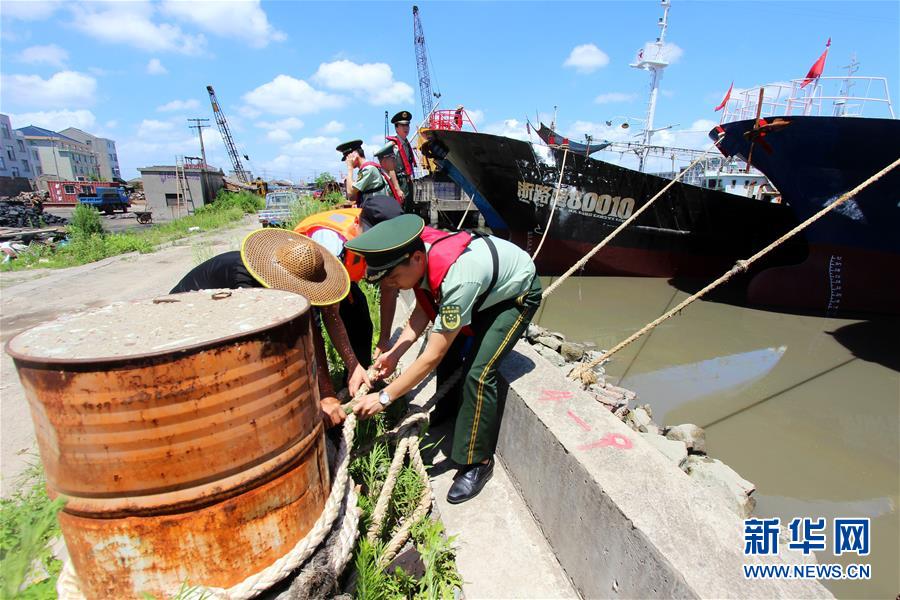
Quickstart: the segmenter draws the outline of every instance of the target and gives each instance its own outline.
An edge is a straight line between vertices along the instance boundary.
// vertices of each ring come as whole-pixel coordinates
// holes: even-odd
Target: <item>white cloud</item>
[[[45,64],[59,68],[64,68],[65,64],[69,57],[68,52],[62,48],[54,44],[33,46],[24,49],[17,57],[17,61],[29,64]]]
[[[277,121],[265,121],[257,122],[256,126],[264,129],[275,130],[280,129],[285,131],[289,131],[299,129],[304,126],[304,122],[296,117],[291,117]]]
[[[204,54],[206,46],[206,38],[201,34],[194,35],[186,33],[176,25],[154,21],[154,6],[147,2],[129,2],[83,3],[75,4],[72,9],[72,26],[93,38],[104,42],[129,45],[147,51],[165,51],[193,55]]]
[[[186,100],[174,100],[160,106],[155,109],[159,112],[168,112],[192,110],[198,108],[201,104],[195,99],[190,99]]]
[[[409,103],[413,102],[413,88],[405,83],[395,80],[390,66],[385,63],[374,63],[358,64],[348,60],[340,60],[329,63],[322,63],[311,79],[328,89],[351,92],[373,105]]]
[[[598,95],[595,99],[595,103],[600,104],[627,102],[635,100],[637,96],[633,93],[611,92]]]
[[[599,68],[604,67],[609,63],[609,59],[608,55],[593,44],[584,44],[574,47],[570,54],[563,64],[563,66],[573,68],[579,73],[591,73]]]
[[[3,17],[9,19],[16,19],[30,21],[42,20],[51,16],[56,10],[62,6],[61,0],[49,0],[45,1],[31,0],[29,1],[7,1],[3,2],[2,13]]]
[[[293,139],[291,134],[287,131],[282,129],[274,129],[267,132],[266,139],[269,141],[276,143],[282,143],[289,142]]]
[[[164,75],[168,73],[168,71],[158,58],[151,58],[146,67],[146,72],[151,75]]]
[[[240,39],[252,47],[263,48],[273,41],[284,41],[287,37],[284,33],[274,28],[261,8],[259,0],[225,2],[221,1],[199,1],[165,0],[162,5],[162,12],[184,21],[189,22],[213,34],[224,37]]]
[[[196,133],[190,131],[179,122],[145,119],[137,126],[132,135],[122,135],[117,141],[117,149],[124,176],[128,177],[137,176],[137,168],[152,165],[173,165],[177,156],[200,156],[200,145]],[[230,162],[225,151],[220,134],[212,129],[204,129],[203,138],[208,161],[210,165],[221,168],[227,173],[230,168]]]
[[[345,127],[344,123],[335,120],[331,120],[323,126],[320,130],[321,133],[326,134],[335,134],[340,133],[344,131]]]
[[[481,131],[491,134],[515,139],[528,140],[528,134],[526,124],[515,119],[508,119],[503,121],[487,124]]]
[[[94,127],[96,120],[95,116],[90,110],[76,110],[39,111],[13,114],[9,115],[14,127],[23,127],[29,125],[33,125],[56,131],[72,127],[87,131]]]
[[[93,77],[75,71],[59,71],[48,79],[44,79],[37,75],[2,75],[2,88],[3,104],[10,102],[25,106],[29,109],[47,108],[52,109],[71,109],[91,105],[95,99],[96,81]]]
[[[261,166],[274,173],[312,179],[313,172],[329,171],[337,176],[344,166],[340,161],[340,154],[336,152],[335,148],[342,140],[331,136],[315,136],[300,139],[294,142],[283,146],[280,153],[274,158]]]
[[[484,119],[484,111],[477,109],[471,109],[465,108],[466,113],[475,125],[477,127]]]
[[[166,121],[162,121],[151,119],[145,119],[138,125],[137,135],[141,138],[146,138],[168,133],[174,131],[175,127],[173,123]]]
[[[314,89],[305,81],[281,74],[277,76],[271,81],[256,88],[243,96],[244,101],[252,108],[273,114],[285,116],[314,113],[326,108],[338,108],[344,104],[344,98]]]

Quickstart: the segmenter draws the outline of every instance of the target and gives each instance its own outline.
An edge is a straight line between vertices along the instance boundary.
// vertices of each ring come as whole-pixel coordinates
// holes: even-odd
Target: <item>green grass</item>
[[[32,600],[56,597],[55,585],[63,564],[52,555],[50,544],[60,533],[56,516],[65,501],[61,497],[52,502],[48,496],[42,467],[37,463],[25,471],[17,483],[18,490],[9,497],[0,500],[0,593],[3,598],[16,598]]]
[[[38,268],[63,268],[95,262],[109,257],[131,252],[148,253],[155,251],[160,245],[193,235],[226,227],[240,221],[247,212],[255,212],[264,202],[260,197],[244,192],[237,194],[221,191],[214,203],[197,209],[194,214],[183,218],[133,231],[111,234],[98,232],[97,225],[102,228],[102,222],[96,210],[85,206],[77,206],[68,229],[69,234],[65,243],[53,247],[34,243],[16,259],[0,265],[2,271],[11,271]],[[189,231],[196,226],[200,231]]]

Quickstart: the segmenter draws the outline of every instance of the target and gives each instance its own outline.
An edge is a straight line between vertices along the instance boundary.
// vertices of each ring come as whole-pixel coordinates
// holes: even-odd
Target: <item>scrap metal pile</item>
[[[29,227],[34,228],[67,224],[67,220],[48,213],[43,212],[43,203],[48,197],[47,192],[23,192],[14,197],[0,200],[0,227],[23,228]]]

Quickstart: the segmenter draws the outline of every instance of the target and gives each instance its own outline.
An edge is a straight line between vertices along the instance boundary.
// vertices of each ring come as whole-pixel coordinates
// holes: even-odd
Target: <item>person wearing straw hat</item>
[[[379,394],[369,394],[360,398],[353,411],[361,418],[370,417],[413,388],[432,372],[437,371],[439,387],[461,368],[461,394],[448,394],[439,400],[435,412],[457,413],[451,457],[460,467],[446,498],[451,503],[464,502],[478,494],[492,475],[493,461],[503,408],[497,389],[497,366],[522,334],[541,303],[541,287],[534,264],[528,254],[510,242],[489,236],[464,232],[448,233],[426,227],[418,215],[405,214],[377,225],[347,243],[347,248],[365,257],[367,264],[367,281],[380,281],[400,289],[413,289],[416,296],[416,307],[397,342],[377,358],[373,366],[379,377],[385,377],[395,370],[399,359],[422,333],[430,320],[434,322],[432,333],[419,357]]]
[[[306,297],[321,316],[329,335],[346,366],[349,376],[348,386],[354,394],[363,383],[371,384],[364,368],[353,351],[347,332],[339,315],[338,305],[350,292],[350,278],[341,261],[326,249],[307,237],[295,232],[274,228],[266,228],[251,232],[243,241],[240,251],[225,252],[202,263],[187,273],[169,293],[173,294],[204,289],[229,289],[249,287],[266,287],[297,293]],[[344,421],[345,415],[335,394],[328,371],[324,340],[318,327],[313,327],[318,373],[318,381],[323,419],[329,425],[336,425]]]
[[[361,140],[353,140],[339,145],[335,149],[342,154],[342,161],[346,162],[347,172],[345,184],[347,198],[358,207],[362,207],[368,198],[377,195],[391,194],[402,204],[402,197],[378,163],[365,160],[365,153],[363,149]],[[358,170],[355,178],[353,172]]]
[[[345,249],[345,243],[376,224],[402,214],[402,209],[395,199],[387,196],[372,196],[361,209],[353,208],[325,211],[308,216],[295,226],[294,231],[309,237],[342,261],[351,280],[350,293],[340,302],[339,311],[355,355],[363,365],[371,365],[373,327],[367,299],[358,284],[364,278],[366,267],[364,259],[359,255]]]

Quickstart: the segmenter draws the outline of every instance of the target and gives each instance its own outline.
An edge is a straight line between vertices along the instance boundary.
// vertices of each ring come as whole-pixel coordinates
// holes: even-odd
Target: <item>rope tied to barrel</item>
[[[662,323],[680,312],[686,307],[712,290],[739,274],[747,271],[750,266],[789,239],[857,195],[866,188],[900,165],[900,157],[805,220],[763,248],[747,259],[738,260],[732,268],[712,282],[630,336],[596,358],[573,369],[570,378],[583,380],[592,369],[629,345]],[[552,286],[544,292],[545,296],[556,287]]]

